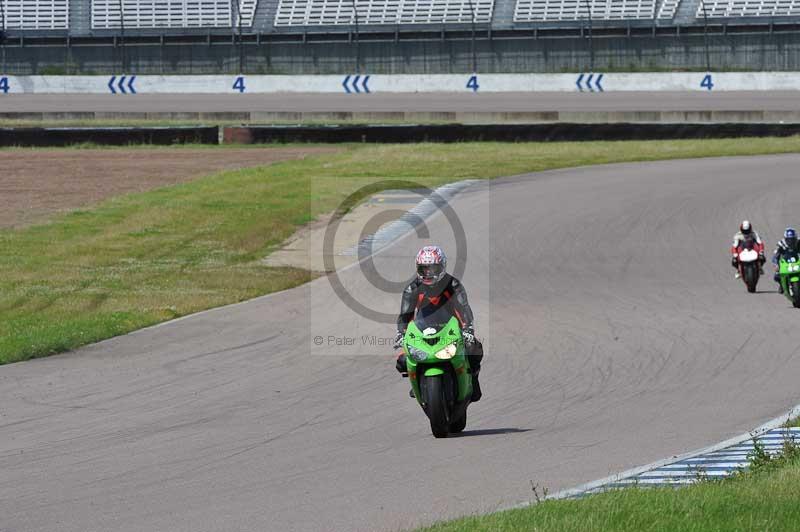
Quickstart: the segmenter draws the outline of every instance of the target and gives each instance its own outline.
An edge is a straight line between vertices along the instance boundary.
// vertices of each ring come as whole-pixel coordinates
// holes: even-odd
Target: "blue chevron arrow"
[[[342,84],[346,92],[346,93],[350,94],[351,92],[350,88],[348,87],[348,83],[350,79],[351,75],[347,75]]]
[[[358,82],[360,78],[360,75],[356,75],[353,80],[352,86],[356,93],[360,93],[359,87],[358,86]]]
[[[593,73],[590,73],[586,81],[586,85],[588,89],[592,92],[594,92],[594,90],[591,83],[594,75]]]
[[[583,88],[581,84],[582,81],[584,77],[584,75],[585,74],[581,73],[578,78],[576,82],[576,85],[578,89],[582,92],[583,92]]]
[[[601,81],[604,75],[603,73],[599,74],[595,81],[595,86],[600,92],[604,92],[604,90],[601,84]]]
[[[125,74],[119,78],[119,81],[117,87],[122,94],[126,94],[124,83],[126,79],[126,78]]]
[[[370,93],[370,91],[367,84],[371,76],[367,75],[363,78],[362,85],[363,90],[367,93]]]
[[[135,81],[136,77],[134,74],[133,76],[131,76],[127,85],[128,89],[131,94],[137,94],[137,93],[133,85],[134,81]]]
[[[112,76],[109,81],[107,86],[112,94],[116,94],[116,91],[114,87],[114,83],[116,79],[116,76]]]

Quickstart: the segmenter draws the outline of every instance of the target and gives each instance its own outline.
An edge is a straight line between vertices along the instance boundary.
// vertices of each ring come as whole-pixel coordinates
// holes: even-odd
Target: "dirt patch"
[[[332,246],[333,251],[332,264],[338,269],[358,261],[357,246],[363,230],[368,223],[380,214],[391,214],[385,219],[384,225],[401,217],[401,213],[410,210],[420,202],[420,196],[404,191],[390,191],[377,193],[347,213],[339,223]],[[264,260],[264,264],[275,267],[295,267],[319,273],[326,272],[324,244],[328,227],[332,214],[320,216],[316,221],[301,228],[277,250],[269,254]]]
[[[185,182],[220,171],[258,166],[315,155],[336,152],[337,148],[311,147],[271,148],[260,149],[218,149],[166,148],[37,150],[25,149],[0,151],[0,227],[20,227],[44,221],[58,213],[88,206],[110,197],[128,193],[141,192],[168,185]]]

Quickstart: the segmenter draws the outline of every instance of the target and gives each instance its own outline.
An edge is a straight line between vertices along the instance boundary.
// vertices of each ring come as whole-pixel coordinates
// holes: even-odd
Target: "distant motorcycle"
[[[738,249],[737,262],[740,275],[749,293],[754,293],[760,276],[760,257],[756,247],[756,242],[752,239],[746,239]]]
[[[779,270],[778,272],[780,283],[783,289],[783,293],[795,308],[800,308],[800,257],[796,254],[781,254],[779,261]]]

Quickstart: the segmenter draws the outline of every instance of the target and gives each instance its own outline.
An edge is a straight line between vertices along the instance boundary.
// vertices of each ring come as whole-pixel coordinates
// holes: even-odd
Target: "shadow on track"
[[[498,428],[494,429],[489,429],[467,430],[457,434],[452,434],[447,437],[452,438],[478,436],[482,436],[504,434],[511,434],[528,432],[532,429],[506,428]]]

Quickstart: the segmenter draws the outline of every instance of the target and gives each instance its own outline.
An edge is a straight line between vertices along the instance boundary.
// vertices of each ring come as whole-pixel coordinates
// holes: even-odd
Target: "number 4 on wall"
[[[469,79],[467,84],[466,85],[466,89],[470,89],[474,92],[477,92],[479,88],[477,75],[472,75]]]
[[[3,77],[1,78],[0,79],[0,91],[1,91],[5,94],[6,94],[10,91],[10,87],[8,77]]]
[[[241,93],[245,92],[245,81],[243,76],[239,76],[241,77],[237,77],[232,87],[234,90],[238,90]]]
[[[714,85],[712,81],[712,76],[711,74],[707,74],[703,79],[700,85],[701,87],[706,89],[710,91],[713,89]]]

